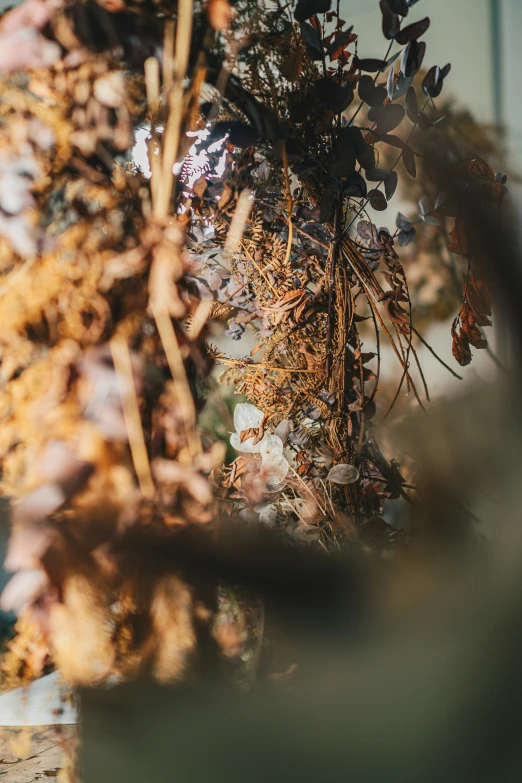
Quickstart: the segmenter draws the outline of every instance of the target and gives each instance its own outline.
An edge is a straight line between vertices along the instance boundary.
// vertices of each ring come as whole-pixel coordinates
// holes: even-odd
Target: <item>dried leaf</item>
[[[332,61],[338,58],[340,54],[347,46],[351,42],[356,38],[352,33],[353,26],[351,26],[344,31],[343,31],[333,38],[332,42],[329,45],[326,50],[326,55],[330,56]]]
[[[214,30],[219,31],[225,30],[229,27],[232,16],[233,10],[228,0],[208,0],[206,8],[209,20],[211,25]]]
[[[302,57],[300,51],[292,48],[281,67],[281,74],[290,81],[296,81],[299,77],[302,71]]]
[[[469,250],[467,234],[465,224],[463,218],[457,217],[455,221],[455,225],[453,230],[449,234],[451,240],[448,245],[449,251],[468,257],[469,255]]]
[[[456,331],[452,331],[453,336],[452,349],[453,356],[461,366],[467,366],[471,362],[472,356],[467,339]]]

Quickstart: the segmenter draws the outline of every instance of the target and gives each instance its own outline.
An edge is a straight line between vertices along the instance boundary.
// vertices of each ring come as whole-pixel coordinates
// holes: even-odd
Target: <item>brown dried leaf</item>
[[[296,81],[300,76],[302,69],[302,56],[299,50],[292,49],[283,63],[281,67],[281,74],[290,81]]]
[[[454,229],[449,233],[451,240],[448,246],[450,251],[467,257],[469,256],[469,251],[468,238],[463,218],[456,217]]]

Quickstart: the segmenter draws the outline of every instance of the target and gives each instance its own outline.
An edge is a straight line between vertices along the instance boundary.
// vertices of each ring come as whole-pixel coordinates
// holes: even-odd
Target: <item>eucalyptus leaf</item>
[[[374,58],[366,58],[360,59],[358,58],[355,64],[360,70],[373,73],[382,71],[386,67],[387,61]]]
[[[422,217],[427,214],[430,210],[430,204],[429,199],[425,196],[423,196],[419,199],[418,204],[419,216]]]
[[[307,49],[308,56],[314,61],[323,60],[324,52],[320,35],[310,23],[306,22],[301,22],[301,33]]]
[[[357,155],[357,160],[360,166],[365,170],[369,169],[373,169],[375,166],[375,152],[372,146],[365,144],[363,151]]]
[[[405,104],[406,112],[410,120],[415,123],[417,122],[419,113],[418,110],[418,106],[415,88],[412,86],[410,86],[406,94]]]
[[[329,11],[331,6],[331,0],[298,0],[294,13],[294,17],[297,22],[301,22],[319,13],[325,13]]]
[[[376,142],[383,142],[388,144],[396,148],[404,149],[405,143],[401,138],[395,135],[388,134],[384,134],[380,135],[376,134]]]
[[[374,189],[368,192],[368,197],[371,207],[377,211],[383,211],[387,209],[387,201],[385,196],[379,189]]]
[[[406,0],[388,0],[389,5],[392,11],[397,14],[404,17],[407,16],[409,8]]]
[[[380,168],[373,168],[366,171],[366,176],[367,180],[374,182],[382,182],[390,175],[390,171],[388,169]]]
[[[422,65],[426,51],[426,43],[422,41],[420,42],[413,40],[407,46],[404,50],[401,61],[401,69],[406,77],[413,77],[420,69]]]
[[[367,185],[365,180],[359,172],[355,172],[346,179],[343,185],[342,192],[343,197],[366,198],[367,196]]]
[[[380,0],[380,8],[382,15],[382,29],[384,37],[388,40],[394,39],[399,32],[400,28],[400,21],[398,16],[390,7],[388,0]]]
[[[401,46],[419,38],[426,32],[430,25],[430,21],[429,17],[425,17],[425,18],[409,25],[404,28],[396,35],[395,39]]]
[[[408,245],[415,239],[416,234],[416,230],[412,225],[410,229],[404,229],[399,231],[398,238],[398,242],[400,247],[404,247]]]
[[[359,80],[358,91],[359,98],[369,105],[370,107],[381,106],[387,96],[387,92],[385,87],[378,85],[374,85],[373,78],[366,74],[362,74]]]
[[[440,222],[438,218],[432,215],[426,215],[423,217],[423,221],[428,225],[433,226],[440,227]]]
[[[329,472],[327,478],[331,482],[342,485],[346,485],[354,483],[359,479],[359,471],[355,466],[348,464],[339,464],[332,467]]]
[[[403,230],[409,230],[412,226],[412,222],[407,218],[399,211],[396,218],[396,227]]]
[[[398,79],[395,83],[393,90],[393,99],[395,100],[403,96],[412,84],[413,76],[407,77],[401,72]]]
[[[407,172],[412,178],[416,178],[416,164],[415,155],[412,149],[408,146],[406,146],[403,151],[403,160],[404,166]]]
[[[392,198],[396,190],[398,182],[398,176],[396,171],[391,171],[388,175],[384,181],[385,192],[388,202]]]
[[[379,133],[387,133],[395,129],[401,122],[405,115],[405,110],[403,106],[399,104],[389,104],[382,107],[377,107],[371,110],[368,114],[369,118],[377,123],[377,129]]]
[[[393,98],[393,94],[395,79],[395,73],[392,67],[389,72],[387,83],[387,93],[388,97],[392,102]]]

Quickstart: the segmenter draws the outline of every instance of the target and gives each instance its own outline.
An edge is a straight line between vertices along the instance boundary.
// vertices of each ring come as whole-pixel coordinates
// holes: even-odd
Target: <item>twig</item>
[[[171,86],[172,82],[174,67],[174,60],[173,56],[174,44],[174,21],[170,19],[165,21],[165,28],[162,65],[163,85],[164,89],[167,93]]]
[[[196,420],[196,412],[193,397],[188,383],[183,360],[174,328],[168,312],[163,308],[156,308],[151,301],[150,306],[155,320],[169,366],[185,423],[189,451],[192,457],[201,451],[201,445],[198,433],[195,428]]]
[[[263,278],[272,292],[277,301],[278,295],[276,290],[266,275],[264,271],[257,263],[254,258],[249,252],[242,242],[242,248],[247,256],[249,260],[254,266],[259,273]]]
[[[178,16],[176,34],[176,47],[173,72],[173,80],[169,93],[169,114],[164,136],[161,179],[157,201],[154,210],[155,217],[165,217],[168,212],[174,178],[173,167],[177,157],[181,133],[181,124],[183,104],[183,81],[188,65],[192,32],[193,12],[193,0],[180,0],[178,7]]]
[[[340,233],[340,225],[341,205],[338,201],[335,208],[332,249],[330,267],[329,287],[327,331],[326,352],[326,365],[327,375],[330,375],[332,362],[332,345],[335,326],[334,312],[335,308],[335,278],[338,258],[341,240]]]
[[[254,362],[245,364],[243,360],[239,359],[224,358],[218,356],[216,359],[217,363],[233,366],[243,365],[245,369],[263,369],[266,371],[270,371],[286,373],[317,374],[321,373],[321,370],[313,370],[309,369],[293,368],[269,366],[261,363],[254,363]]]
[[[290,186],[290,181],[288,171],[288,162],[286,149],[286,145],[283,143],[282,152],[283,162],[288,204],[288,239],[284,262],[285,266],[288,264],[290,257],[292,245],[293,235],[292,212],[293,211],[292,196]]]
[[[141,493],[147,499],[153,498],[155,491],[143,431],[134,381],[131,358],[127,343],[120,339],[113,338],[110,343],[111,351],[120,391],[123,413],[128,435],[130,449]]]
[[[430,398],[428,386],[421,366],[417,353],[415,349],[411,343],[410,344],[411,352],[413,353],[423,384],[425,392],[426,400],[430,403]]]
[[[147,101],[149,106],[151,123],[151,138],[147,146],[148,150],[149,165],[151,173],[151,193],[153,209],[156,207],[157,203],[161,174],[161,152],[157,134],[155,118],[158,108],[160,87],[159,82],[159,61],[154,57],[149,57],[144,64]]]
[[[455,377],[460,380],[463,380],[462,376],[459,375],[450,367],[438,356],[434,350],[426,341],[418,331],[412,326],[413,331],[420,341],[432,354],[440,363],[443,366]]]
[[[247,221],[250,215],[252,207],[252,192],[248,189],[244,189],[239,196],[236,207],[231,221],[226,240],[224,250],[227,255],[232,255],[237,251],[242,239]]]

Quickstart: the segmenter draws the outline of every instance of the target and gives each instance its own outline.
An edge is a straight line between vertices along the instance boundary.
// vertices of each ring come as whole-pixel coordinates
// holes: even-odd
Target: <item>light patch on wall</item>
[[[183,174],[183,183],[191,189],[199,177],[206,174],[222,178],[226,163],[226,150],[224,150],[215,168],[211,171],[209,156],[223,148],[227,137],[224,137],[213,142],[207,147],[200,145],[209,137],[211,130],[210,126],[201,130],[187,133],[187,136],[194,138],[194,142],[190,148],[184,160],[175,164],[173,170],[175,175]],[[146,178],[150,178],[151,172],[148,157],[148,142],[150,138],[150,126],[142,126],[136,130],[135,139],[132,155],[133,162]],[[164,129],[158,127],[159,133]]]

